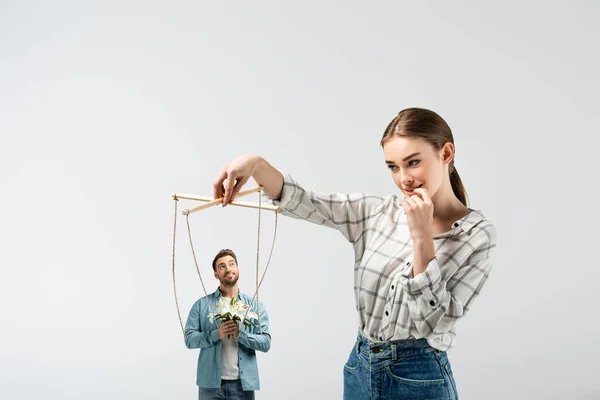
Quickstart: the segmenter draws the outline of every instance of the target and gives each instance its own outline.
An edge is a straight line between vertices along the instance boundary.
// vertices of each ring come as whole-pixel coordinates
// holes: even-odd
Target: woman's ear
[[[446,142],[441,150],[441,159],[444,164],[449,164],[453,161],[454,157],[454,146],[451,142]]]

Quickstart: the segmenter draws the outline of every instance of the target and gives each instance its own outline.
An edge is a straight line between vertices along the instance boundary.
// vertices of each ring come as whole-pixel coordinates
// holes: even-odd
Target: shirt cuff
[[[211,331],[211,338],[215,344],[217,342],[221,339],[220,338],[218,333],[218,329],[213,329],[215,330]]]
[[[412,268],[407,268],[402,274],[403,278],[401,283],[406,291],[413,297],[421,297],[433,307],[437,307],[442,293],[445,289],[445,283],[442,279],[441,271],[437,259],[435,258],[430,261],[425,270],[425,271],[413,278],[413,273]]]
[[[296,182],[290,174],[281,170],[278,171],[283,174],[283,184],[281,193],[279,199],[276,200],[270,199],[263,191],[262,196],[262,201],[266,203],[271,205],[278,206],[282,209],[289,208],[289,206],[293,201],[299,190]]]

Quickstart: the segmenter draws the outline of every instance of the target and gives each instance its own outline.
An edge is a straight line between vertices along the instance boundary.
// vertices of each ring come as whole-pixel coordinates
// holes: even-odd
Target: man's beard
[[[220,280],[221,284],[224,286],[229,288],[234,286],[237,282],[239,278],[237,275],[236,275],[234,280],[230,281],[229,278],[226,277]]]

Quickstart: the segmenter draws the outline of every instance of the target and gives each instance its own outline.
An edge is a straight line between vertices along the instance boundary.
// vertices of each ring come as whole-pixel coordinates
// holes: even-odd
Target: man
[[[214,257],[212,265],[215,277],[220,283],[216,291],[196,301],[190,311],[185,329],[185,344],[188,349],[200,348],[196,382],[199,388],[199,399],[254,399],[254,391],[259,389],[259,377],[255,350],[266,352],[270,349],[271,337],[269,331],[269,322],[267,313],[262,303],[255,300],[250,311],[260,315],[261,335],[257,320],[253,320],[254,326],[249,328],[234,321],[221,322],[216,319],[211,323],[208,314],[215,310],[218,301],[223,298],[229,301],[234,297],[250,305],[253,297],[239,292],[238,286],[239,272],[236,256],[232,250],[223,249]]]

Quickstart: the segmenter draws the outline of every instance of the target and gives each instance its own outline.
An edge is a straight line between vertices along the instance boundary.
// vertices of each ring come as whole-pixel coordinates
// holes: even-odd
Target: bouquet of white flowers
[[[250,306],[246,304],[241,300],[236,301],[235,297],[228,301],[221,297],[217,303],[215,312],[208,315],[209,321],[213,324],[215,319],[222,321],[232,320],[242,322],[246,327],[250,328],[254,326],[254,322],[250,320],[250,318],[257,319],[258,315],[250,310]],[[231,338],[231,334],[226,337]]]

